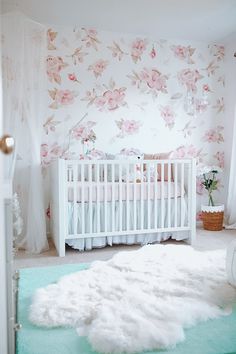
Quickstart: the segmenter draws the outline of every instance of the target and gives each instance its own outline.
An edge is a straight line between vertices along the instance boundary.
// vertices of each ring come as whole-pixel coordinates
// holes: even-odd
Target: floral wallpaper
[[[209,44],[197,42],[154,40],[140,36],[133,36],[76,27],[72,28],[58,28],[48,28],[48,54],[47,59],[48,95],[48,113],[45,118],[42,150],[42,166],[47,166],[51,160],[59,156],[67,158],[78,157],[89,151],[94,156],[102,156],[102,153],[118,153],[123,149],[136,149],[146,153],[172,152],[173,157],[196,157],[198,162],[214,164],[224,168],[224,47],[219,44]],[[204,192],[197,180],[197,192],[200,197]]]

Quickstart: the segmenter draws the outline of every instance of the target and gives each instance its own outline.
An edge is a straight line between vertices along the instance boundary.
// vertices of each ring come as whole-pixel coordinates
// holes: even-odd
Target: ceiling
[[[223,39],[236,31],[236,0],[3,0],[3,11],[11,10],[16,8],[37,21],[48,24],[92,26],[98,29],[111,31],[145,35],[156,38],[175,38],[208,41],[218,41]]]

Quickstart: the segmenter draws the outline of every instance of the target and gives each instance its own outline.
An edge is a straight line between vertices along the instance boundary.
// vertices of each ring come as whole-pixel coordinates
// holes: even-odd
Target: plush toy
[[[144,181],[146,181],[146,177],[144,171],[142,171],[142,164],[137,163],[136,165],[132,164],[129,168],[129,173],[127,177],[127,173],[126,168],[124,168],[123,173],[122,180],[125,181],[134,182],[135,178],[137,183],[141,183],[142,179]],[[126,157],[126,159],[131,160],[129,161],[143,160],[143,155],[140,154],[140,155]],[[136,170],[135,174],[134,172],[134,165],[136,169]]]

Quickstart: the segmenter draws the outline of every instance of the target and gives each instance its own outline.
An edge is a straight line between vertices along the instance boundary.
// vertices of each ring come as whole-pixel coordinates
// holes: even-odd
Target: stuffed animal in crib
[[[132,164],[129,168],[129,173],[127,177],[127,172],[124,168],[122,179],[124,181],[134,182],[135,178],[137,183],[141,183],[141,181],[146,181],[146,176],[143,169],[143,164],[139,163],[135,164]],[[143,160],[143,156],[145,155],[140,154],[135,156],[131,156],[128,158],[131,162],[134,161],[139,160]],[[134,165],[136,169],[135,174],[134,172]]]

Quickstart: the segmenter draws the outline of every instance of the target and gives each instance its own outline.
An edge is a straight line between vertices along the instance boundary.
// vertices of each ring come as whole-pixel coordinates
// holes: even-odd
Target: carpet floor
[[[29,308],[33,294],[37,288],[44,287],[50,283],[57,282],[60,277],[86,268],[87,264],[72,264],[49,267],[21,269],[20,273],[18,306],[18,322],[22,324],[22,328],[17,335],[17,354],[97,354],[91,347],[85,338],[78,337],[75,329],[67,328],[48,329],[36,327],[29,322],[28,317]],[[182,343],[178,344],[174,349],[151,352],[147,354],[155,354],[159,353],[168,354],[236,354],[236,304],[233,313],[229,316],[223,317],[205,322],[186,330],[186,340]]]

